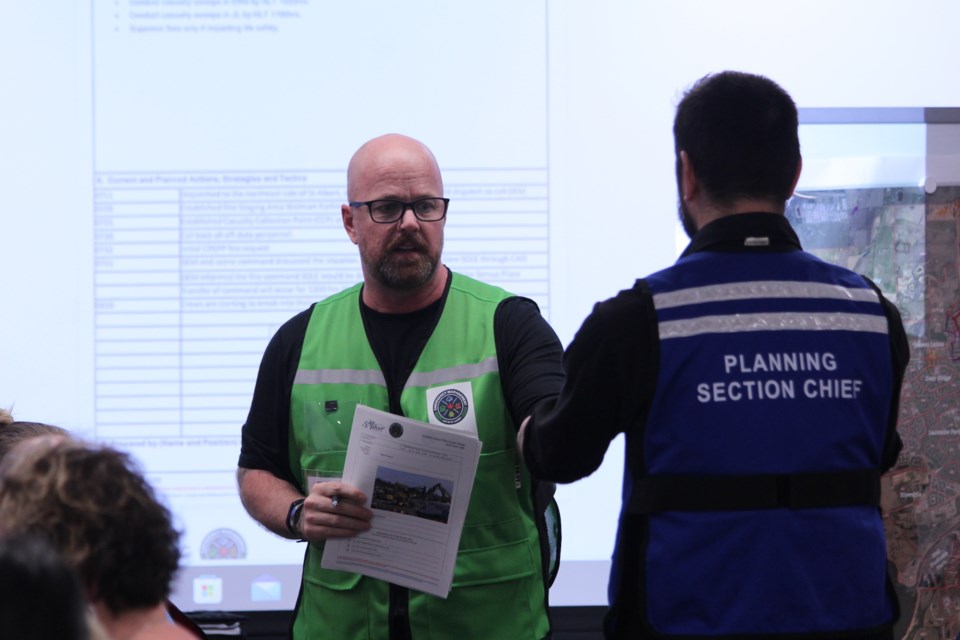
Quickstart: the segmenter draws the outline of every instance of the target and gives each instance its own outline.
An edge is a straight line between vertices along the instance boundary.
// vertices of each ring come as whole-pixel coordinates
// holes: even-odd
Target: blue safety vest
[[[674,266],[646,278],[657,314],[660,357],[656,390],[640,446],[636,440],[629,447],[642,455],[644,474],[625,480],[625,508],[611,588],[612,601],[641,612],[639,632],[648,636],[821,634],[881,630],[898,616],[894,597],[886,572],[886,542],[879,506],[879,476],[890,411],[893,378],[887,321],[877,293],[863,277],[801,251],[753,254],[702,252],[683,257]]]

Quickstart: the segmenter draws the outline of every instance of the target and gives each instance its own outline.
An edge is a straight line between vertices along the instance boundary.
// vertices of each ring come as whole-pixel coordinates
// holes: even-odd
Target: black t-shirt
[[[266,470],[300,488],[301,479],[293,477],[289,467],[289,436],[291,392],[312,307],[296,315],[280,327],[267,346],[262,359],[247,420],[242,429],[242,442],[238,465],[242,468]],[[527,298],[513,297],[502,302],[494,314],[494,333],[501,379],[506,404],[517,427],[535,405],[558,395],[563,379],[561,366],[562,346],[554,331],[542,317],[536,304]],[[419,311],[405,314],[387,314],[374,312],[361,304],[365,327],[390,389],[396,388],[409,374],[434,326],[443,304],[442,300]]]

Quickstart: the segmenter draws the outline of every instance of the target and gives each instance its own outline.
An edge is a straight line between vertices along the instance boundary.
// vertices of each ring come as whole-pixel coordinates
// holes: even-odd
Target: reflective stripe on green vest
[[[452,591],[445,600],[410,590],[409,615],[413,638],[471,638],[475,637],[542,638],[547,632],[539,540],[534,520],[530,479],[515,449],[515,429],[503,398],[493,331],[493,315],[499,303],[511,294],[455,273],[439,320],[400,396],[401,412],[411,418],[463,428],[474,422],[483,448],[458,553]],[[341,475],[354,409],[359,404],[390,411],[386,382],[367,340],[360,313],[358,285],[316,304],[308,327],[291,397],[291,468],[307,487],[311,478],[337,478]],[[388,594],[387,583],[355,574],[320,568],[322,544],[310,545],[305,561],[303,591],[295,625],[296,638],[386,638]],[[450,408],[440,401],[444,395],[467,401]]]

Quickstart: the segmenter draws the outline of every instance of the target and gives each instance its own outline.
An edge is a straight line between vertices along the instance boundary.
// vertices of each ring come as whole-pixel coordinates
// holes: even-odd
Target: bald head
[[[391,194],[376,193],[378,183],[387,181],[401,171],[408,173],[412,167],[425,178],[435,180],[440,192],[431,195],[442,195],[442,180],[438,163],[428,147],[416,139],[400,134],[391,133],[380,136],[365,143],[356,151],[350,161],[347,171],[347,192],[350,200],[368,200],[391,196]]]
[[[404,135],[388,134],[370,140],[358,149],[349,163],[347,174],[347,190],[349,201],[341,206],[343,225],[351,241],[358,246],[364,278],[363,302],[371,308],[386,313],[405,313],[423,308],[443,295],[447,271],[440,268],[446,218],[423,221],[418,217],[411,204],[425,198],[443,198],[443,185],[437,159],[423,143]],[[390,222],[378,222],[373,219],[372,202],[382,200],[406,204],[398,218]]]

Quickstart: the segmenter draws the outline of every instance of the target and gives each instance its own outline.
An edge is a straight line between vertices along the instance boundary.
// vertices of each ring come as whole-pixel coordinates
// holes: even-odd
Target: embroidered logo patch
[[[449,389],[440,393],[434,401],[432,409],[435,417],[443,424],[454,424],[460,422],[465,417],[468,407],[468,402],[466,396],[456,389]]]

